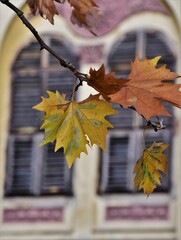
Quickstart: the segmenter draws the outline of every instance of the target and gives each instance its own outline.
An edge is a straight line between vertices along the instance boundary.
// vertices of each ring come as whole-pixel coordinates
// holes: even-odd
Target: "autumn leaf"
[[[97,6],[93,0],[68,0],[68,2],[73,8],[73,10],[71,16],[71,20],[73,24],[78,24],[79,26],[83,26],[88,28],[91,31],[92,26],[95,25],[95,24],[99,17],[98,11],[98,7]],[[34,14],[35,15],[38,11],[40,15],[46,19],[48,19],[53,25],[54,23],[54,15],[58,15],[59,13],[55,5],[55,1],[59,3],[65,3],[66,0],[28,0],[26,1],[30,8],[32,14]]]
[[[36,13],[38,10],[41,16],[46,18],[47,19],[53,24],[54,22],[54,15],[57,14],[58,14],[58,12],[55,6],[55,4],[53,0],[27,0],[27,3],[29,6],[32,14],[36,14]],[[56,2],[63,3],[66,1],[64,0],[55,0]]]
[[[72,12],[71,19],[71,20],[73,24],[77,24],[81,27],[82,26],[87,27],[90,31],[95,24],[95,23],[99,18],[98,7],[94,1],[92,0],[68,0],[68,3],[74,8]]]
[[[117,103],[126,108],[130,107],[134,107],[138,113],[142,115],[148,120],[151,116],[164,115],[170,115],[167,111],[162,105],[162,101],[166,101],[175,106],[181,109],[181,84],[177,84],[165,82],[162,80],[173,80],[178,77],[179,77],[176,73],[172,72],[164,65],[159,68],[155,68],[160,57],[157,57],[151,60],[144,59],[140,62],[137,57],[131,65],[131,72],[128,78],[129,79],[120,90],[116,93],[110,95],[112,102]]]
[[[92,87],[96,90],[103,96],[105,100],[110,100],[110,98],[108,95],[115,93],[119,91],[121,87],[123,87],[127,80],[121,78],[117,79],[115,77],[115,73],[113,72],[106,74],[105,73],[105,68],[103,63],[102,65],[97,71],[94,69],[90,68],[89,72],[90,76],[87,79],[87,81],[88,85]]]
[[[137,162],[133,171],[133,173],[136,173],[134,181],[135,188],[139,187],[139,190],[143,188],[145,194],[149,195],[150,194],[151,194],[158,184],[159,186],[160,184],[160,180],[161,176],[160,171],[161,171],[166,174],[167,172],[167,162],[166,155],[162,152],[165,151],[168,146],[168,145],[163,143],[163,142],[158,143],[154,142],[150,148],[144,149],[143,153],[139,160]]]
[[[55,151],[62,147],[64,148],[64,153],[69,167],[71,167],[76,158],[80,157],[81,152],[87,153],[86,145],[93,146],[91,145],[96,144],[105,151],[106,147],[106,136],[108,132],[107,128],[111,128],[113,127],[106,119],[105,121],[105,116],[115,114],[118,112],[111,107],[111,106],[108,102],[99,99],[99,95],[91,95],[85,100],[81,102],[67,101],[64,95],[59,94],[58,91],[55,93],[48,91],[49,98],[43,98],[41,103],[33,107],[35,109],[40,111],[44,111],[46,115],[43,119],[44,121],[40,129],[45,129],[45,135],[42,141],[41,145],[43,145],[50,142],[54,142],[56,139]]]

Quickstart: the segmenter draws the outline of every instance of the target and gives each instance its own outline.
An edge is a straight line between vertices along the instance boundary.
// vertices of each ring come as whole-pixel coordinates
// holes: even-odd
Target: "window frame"
[[[14,197],[19,196],[23,197],[32,196],[51,196],[58,195],[73,196],[73,186],[72,181],[73,173],[73,169],[69,170],[67,169],[68,176],[64,176],[66,182],[70,182],[70,181],[66,180],[71,178],[71,184],[67,184],[70,189],[62,193],[58,192],[56,195],[56,191],[51,193],[43,193],[41,181],[43,177],[43,165],[45,161],[44,159],[46,151],[48,155],[48,147],[39,147],[40,141],[43,137],[42,130],[39,129],[41,122],[40,116],[37,127],[31,126],[23,126],[13,127],[13,104],[11,104],[10,111],[9,134],[7,148],[6,172],[4,188],[5,188],[4,195],[6,197]],[[13,179],[10,173],[13,171],[13,164],[10,163],[10,161],[16,161],[10,158],[10,147],[12,149],[14,142],[15,144],[16,139],[31,139],[32,141],[31,151],[36,151],[37,155],[41,155],[39,160],[35,161],[36,157],[32,157],[32,161],[37,163],[32,163],[32,166],[31,166],[33,174],[31,181],[32,187],[31,193],[27,194],[15,194],[10,192],[11,187]],[[20,57],[24,50],[30,52],[29,48],[34,44],[38,45],[36,41],[32,40],[26,45],[21,48],[16,57],[11,69],[12,73],[11,79],[11,103],[13,103],[14,99],[14,88],[15,86],[13,81],[15,77],[19,75],[23,77],[27,75],[38,78],[41,91],[40,97],[46,93],[45,90],[47,90],[50,83],[49,74],[53,73],[55,70],[59,70],[60,74],[59,75],[63,73],[63,71],[68,71],[61,66],[58,61],[51,64],[50,55],[47,51],[42,51],[37,53],[40,65],[40,66],[35,69],[27,64],[23,68],[20,63],[20,68],[16,68],[16,60]],[[73,51],[72,46],[71,49],[68,43],[69,42],[64,39],[53,34],[44,34],[43,38],[46,44],[50,44],[51,41],[56,41],[62,46],[66,46],[65,54],[72,54],[76,60],[76,64],[80,66],[78,59],[77,53]],[[59,86],[61,89],[62,83],[60,82]],[[72,82],[74,81],[72,77]],[[67,164],[65,161],[65,165]],[[12,178],[9,180],[7,179]],[[72,87],[73,90],[73,84]],[[43,116],[43,114],[40,115]],[[37,147],[34,146],[37,145]]]

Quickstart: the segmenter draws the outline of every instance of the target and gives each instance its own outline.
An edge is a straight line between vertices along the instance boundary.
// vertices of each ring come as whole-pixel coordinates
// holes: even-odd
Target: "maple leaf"
[[[103,96],[105,100],[110,100],[110,98],[108,95],[115,93],[119,91],[122,86],[128,81],[122,78],[116,79],[115,77],[115,73],[113,72],[106,74],[105,73],[105,68],[103,63],[102,65],[97,71],[94,69],[90,68],[89,72],[90,76],[87,79],[87,81],[88,85],[92,87],[96,90]]]
[[[92,0],[68,0],[68,2],[73,8],[73,10],[71,16],[71,20],[73,24],[78,24],[79,26],[83,26],[88,28],[91,31],[92,26],[96,24],[94,23],[98,20],[99,16],[98,12],[98,8],[94,1]],[[26,1],[30,8],[31,12],[31,13],[35,15],[37,11],[38,11],[41,16],[44,17],[50,21],[50,23],[54,24],[54,15],[58,15],[59,13],[55,5],[55,1],[56,2],[64,4],[66,0],[28,0]]]
[[[137,57],[131,65],[131,72],[128,78],[129,79],[120,90],[116,93],[110,95],[112,102],[117,103],[126,108],[129,107],[134,107],[138,113],[144,116],[148,120],[152,116],[165,115],[169,116],[170,115],[167,111],[162,104],[162,100],[166,101],[175,106],[181,109],[181,84],[177,84],[165,82],[162,80],[173,80],[179,76],[175,73],[167,69],[165,65],[161,66],[160,68],[156,68],[157,63],[160,58],[161,57],[157,57],[151,60],[144,59],[140,62]]]
[[[76,158],[80,157],[81,152],[87,153],[86,145],[93,146],[91,145],[96,144],[105,151],[106,147],[106,136],[108,132],[107,128],[111,128],[113,127],[104,117],[108,115],[117,114],[118,112],[112,108],[108,102],[99,99],[100,95],[91,95],[85,100],[81,102],[67,101],[64,94],[60,95],[58,91],[55,93],[48,91],[49,98],[43,98],[41,103],[33,107],[33,108],[37,110],[44,111],[46,115],[43,119],[44,121],[40,129],[45,129],[45,135],[42,141],[41,145],[43,145],[50,142],[54,142],[56,139],[55,151],[62,147],[64,148],[64,153],[69,167],[71,167]]]
[[[43,18],[45,15],[45,18],[49,20],[53,25],[54,23],[54,15],[58,14],[58,12],[55,6],[54,0],[27,0],[27,3],[29,6],[32,14],[35,15],[38,10],[40,14]],[[66,1],[64,0],[55,0],[56,2],[63,3]]]
[[[71,19],[72,23],[75,24],[79,25],[80,27],[82,26],[86,27],[85,26],[90,30],[98,19],[99,19],[98,8],[98,7],[93,0],[68,0],[69,4],[74,8],[72,12]]]
[[[162,152],[165,151],[168,146],[168,145],[163,143],[163,142],[158,143],[154,142],[149,148],[145,149],[144,150],[142,155],[136,163],[133,173],[136,173],[134,181],[135,188],[139,187],[139,190],[143,188],[145,194],[149,195],[155,189],[157,184],[160,185],[160,181],[161,175],[159,171],[161,171],[166,174],[167,172],[167,162],[166,155]]]

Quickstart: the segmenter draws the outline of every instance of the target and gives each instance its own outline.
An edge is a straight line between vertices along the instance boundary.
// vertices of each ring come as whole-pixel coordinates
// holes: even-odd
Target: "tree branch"
[[[82,85],[83,81],[87,82],[87,74],[84,74],[78,71],[75,66],[72,65],[72,64],[56,54],[57,53],[53,51],[53,49],[48,46],[43,40],[40,36],[37,31],[27,19],[22,11],[14,5],[8,0],[0,0],[1,3],[4,4],[14,11],[21,20],[25,26],[29,29],[37,40],[40,46],[40,50],[46,49],[44,50],[46,50],[59,61],[60,65],[64,67],[69,69],[80,82],[77,86],[77,88]]]
[[[139,115],[147,122],[147,126],[146,124],[145,128],[148,127],[152,127],[156,133],[158,130],[161,130],[166,128],[166,125],[164,125],[163,120],[164,119],[161,119],[157,116],[156,116],[158,121],[154,121],[148,120],[142,115]],[[135,108],[133,107],[128,107],[131,109],[137,112]],[[121,104],[120,106],[122,107]]]

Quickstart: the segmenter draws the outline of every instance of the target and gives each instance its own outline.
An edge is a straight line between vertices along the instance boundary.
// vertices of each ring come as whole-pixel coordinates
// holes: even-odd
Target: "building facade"
[[[0,177],[0,240],[36,240],[83,239],[174,240],[181,240],[181,183],[180,179],[181,167],[181,111],[166,104],[166,108],[173,114],[173,118],[163,118],[167,128],[162,131],[155,132],[151,129],[146,132],[146,142],[147,146],[155,140],[163,141],[169,144],[167,152],[169,164],[169,171],[168,176],[163,178],[163,184],[148,198],[141,192],[136,191],[133,186],[134,176],[132,172],[135,162],[139,157],[143,147],[143,128],[145,124],[144,120],[133,111],[129,109],[120,109],[120,114],[108,119],[115,125],[107,137],[107,152],[103,152],[96,146],[88,150],[88,155],[82,154],[70,171],[67,166],[62,151],[54,153],[54,144],[39,148],[39,144],[44,134],[40,129],[42,115],[31,107],[41,101],[40,96],[47,96],[46,90],[65,92],[70,96],[75,79],[69,71],[61,67],[58,61],[45,51],[39,51],[39,45],[28,30],[14,14],[11,10],[1,4],[0,9]],[[150,58],[161,56],[160,64],[165,64],[174,71],[181,74],[181,0],[159,0],[124,0],[118,1],[98,0],[102,21],[98,22],[94,30],[96,37],[87,31],[71,24],[69,18],[71,9],[66,5],[60,7],[61,16],[56,16],[54,26],[38,16],[29,16],[29,10],[22,0],[15,4],[20,7],[47,44],[51,46],[58,54],[71,62],[82,72],[88,73],[90,67],[97,69],[104,63],[107,72],[114,71],[117,77],[127,77],[130,70],[130,62],[137,56],[141,59],[145,57]],[[89,96],[93,91],[89,86],[80,87],[76,95],[76,100],[81,100]]]

